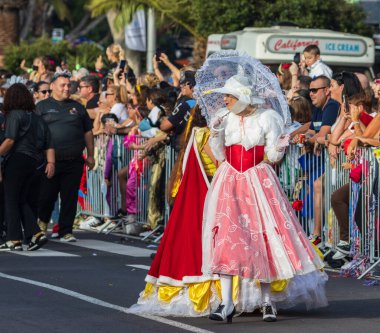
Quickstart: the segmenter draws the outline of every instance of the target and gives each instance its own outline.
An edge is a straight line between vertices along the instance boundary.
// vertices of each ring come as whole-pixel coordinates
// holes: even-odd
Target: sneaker
[[[40,248],[45,245],[48,241],[46,235],[42,232],[39,233],[33,236],[28,246],[27,250],[30,251],[34,251]]]
[[[73,235],[69,233],[70,234],[67,234],[60,238],[60,241],[65,242],[76,242],[77,240]]]
[[[79,229],[86,230],[88,230],[96,227],[102,224],[101,220],[96,217],[92,216],[89,216],[86,220],[82,221],[79,226]]]
[[[348,242],[341,240],[340,240],[336,247],[337,252],[336,252],[332,258],[333,259],[335,260],[342,259],[349,255],[350,253],[350,246]]]
[[[98,227],[104,224],[104,222],[100,219],[95,217],[92,221],[88,223],[88,227],[92,230],[97,230]]]
[[[312,244],[318,248],[322,247],[322,242],[321,237],[317,235],[311,234],[308,239],[309,239],[309,240]]]
[[[276,310],[274,306],[270,304],[266,303],[264,303],[262,309],[263,317],[263,321],[268,322],[274,322],[277,320],[276,315]]]
[[[98,231],[98,233],[103,232],[113,221],[111,219],[107,218],[105,218],[103,223],[100,225],[94,228],[94,229]]]
[[[37,223],[41,231],[45,233],[46,235],[48,227],[48,223],[44,222],[39,219],[38,219]]]
[[[23,250],[22,245],[22,243],[20,242],[15,243],[11,241],[8,241],[0,245],[0,251],[21,251]]]

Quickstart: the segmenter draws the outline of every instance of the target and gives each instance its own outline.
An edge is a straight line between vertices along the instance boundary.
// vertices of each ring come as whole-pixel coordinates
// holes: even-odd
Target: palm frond
[[[53,7],[55,12],[60,20],[63,21],[68,18],[70,17],[70,12],[68,7],[65,1],[59,0],[49,0],[49,1]]]

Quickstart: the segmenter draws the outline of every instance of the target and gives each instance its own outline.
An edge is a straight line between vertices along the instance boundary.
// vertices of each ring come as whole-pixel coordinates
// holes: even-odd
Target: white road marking
[[[81,239],[77,242],[70,242],[64,243],[73,246],[81,247],[94,250],[103,251],[116,254],[129,256],[136,257],[150,257],[151,254],[157,252],[153,250],[149,250],[142,248],[125,245],[116,244],[104,241],[87,239]],[[61,242],[58,239],[57,242]]]
[[[0,272],[0,278],[2,278],[38,286],[44,288],[69,296],[76,298],[89,303],[119,311],[124,312],[122,313],[130,314],[168,325],[192,332],[205,333],[214,333],[211,331],[203,329],[193,326],[177,322],[166,318],[150,315],[130,313],[128,308],[105,302],[96,298],[89,296],[67,289],[53,285],[37,281],[19,277],[6,274]]]
[[[10,253],[24,256],[33,257],[81,257],[78,255],[56,251],[46,249],[42,248],[44,249],[39,249],[35,251],[26,251],[24,248],[24,251],[11,251]]]
[[[149,270],[150,268],[150,266],[144,265],[127,265],[125,266],[136,268],[145,270]]]

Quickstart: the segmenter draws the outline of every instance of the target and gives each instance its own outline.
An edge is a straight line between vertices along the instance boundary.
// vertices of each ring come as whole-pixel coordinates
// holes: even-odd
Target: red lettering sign
[[[299,48],[304,48],[310,45],[315,45],[319,46],[319,41],[314,39],[310,40],[306,40],[290,39],[285,40],[281,39],[278,39],[274,45],[273,50],[279,52],[277,51],[285,50],[283,51],[290,50],[295,51]]]

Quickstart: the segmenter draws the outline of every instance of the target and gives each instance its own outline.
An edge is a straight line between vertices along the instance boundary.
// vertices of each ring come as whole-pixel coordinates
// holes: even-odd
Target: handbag
[[[142,130],[142,132],[150,130],[153,126],[152,127],[150,118],[143,118],[145,119],[141,120],[138,127],[141,132]]]
[[[162,107],[160,106],[157,107],[161,110],[160,111],[158,115],[158,119],[154,124],[153,122],[149,117],[149,116],[140,121],[139,126],[138,125],[139,130],[143,132],[151,129],[152,128],[159,128],[160,124],[160,120],[163,114],[165,114],[165,113]]]

